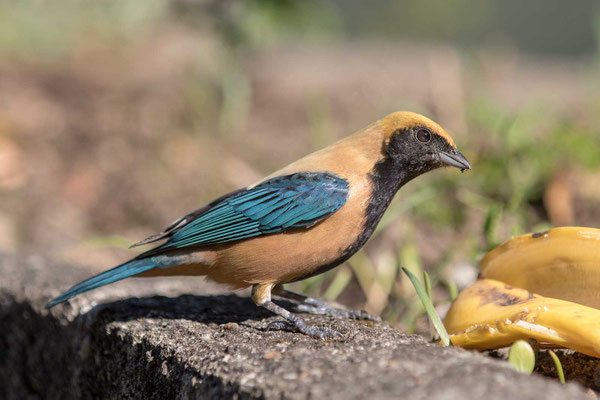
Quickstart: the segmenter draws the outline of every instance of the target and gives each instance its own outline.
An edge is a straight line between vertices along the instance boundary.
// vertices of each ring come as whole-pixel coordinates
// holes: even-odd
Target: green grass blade
[[[426,293],[429,298],[431,299],[432,297],[432,292],[431,281],[428,273],[426,272],[428,271],[423,271],[423,278],[425,286]]]
[[[432,289],[431,280],[429,275],[427,271],[423,270],[423,280],[425,287],[426,292],[429,299],[432,299]],[[430,336],[432,340],[435,338],[435,333],[433,324],[431,318],[429,318],[429,322]]]
[[[558,376],[560,383],[565,384],[565,379],[563,370],[562,365],[558,357],[552,350],[548,350],[548,352],[550,356],[553,360],[556,367]]]
[[[449,282],[448,281],[447,286],[451,301],[453,301],[457,298],[459,293],[457,285],[453,282]]]
[[[343,265],[335,275],[324,294],[323,297],[328,300],[336,300],[338,297],[348,285],[352,278],[352,274],[351,270],[347,267]]]
[[[449,336],[444,326],[436,312],[433,305],[430,297],[428,297],[426,291],[423,286],[419,281],[414,274],[410,272],[407,268],[403,267],[401,268],[411,281],[415,289],[417,294],[423,305],[428,315],[440,337],[440,338],[445,346],[450,346],[450,341]]]

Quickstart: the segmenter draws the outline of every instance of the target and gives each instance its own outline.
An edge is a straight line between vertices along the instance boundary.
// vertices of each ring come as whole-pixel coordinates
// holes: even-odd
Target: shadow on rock
[[[238,296],[234,294],[224,295],[203,296],[191,295],[182,295],[174,298],[159,296],[140,298],[132,298],[99,305],[86,314],[84,318],[93,317],[94,320],[101,320],[106,323],[116,321],[123,322],[142,318],[155,319],[183,319],[208,324],[212,323],[221,324],[232,322],[238,323],[250,320],[261,320],[274,316],[269,312],[256,306],[251,299]],[[288,309],[293,309],[293,304],[285,301],[278,302]]]

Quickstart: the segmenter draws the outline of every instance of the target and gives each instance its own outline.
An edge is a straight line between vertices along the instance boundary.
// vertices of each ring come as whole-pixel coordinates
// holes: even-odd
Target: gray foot
[[[377,321],[378,318],[369,314],[362,310],[349,310],[339,309],[332,307],[328,305],[324,306],[314,306],[307,304],[300,304],[295,308],[299,311],[311,314],[322,315],[327,315],[344,318],[363,320],[368,320]]]
[[[318,339],[325,339],[329,337],[341,337],[340,333],[330,328],[313,326],[308,324],[300,318],[283,308],[270,301],[266,301],[262,306],[276,314],[286,319],[286,321],[274,321],[267,326],[267,330],[275,330],[296,331]]]
[[[299,311],[311,314],[322,315],[327,315],[344,318],[356,319],[360,320],[381,321],[380,317],[371,315],[362,310],[349,310],[334,308],[324,301],[316,298],[304,296],[279,287],[275,294],[287,299],[301,303],[295,307]]]
[[[312,326],[305,323],[299,326],[287,321],[273,321],[267,326],[266,330],[276,330],[290,332],[299,332],[315,338],[321,339],[325,339],[329,337],[341,337],[342,335],[337,331],[326,327],[322,327]]]

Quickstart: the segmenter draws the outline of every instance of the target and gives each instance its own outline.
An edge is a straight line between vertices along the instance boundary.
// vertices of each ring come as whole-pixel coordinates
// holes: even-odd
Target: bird
[[[367,242],[398,190],[409,181],[429,171],[446,166],[455,167],[463,171],[471,169],[468,159],[457,149],[452,137],[439,125],[425,116],[407,111],[399,111],[388,115],[353,134],[296,161],[253,184],[224,195],[176,220],[161,232],[136,243],[132,247],[163,241],[160,245],[144,252],[130,260],[75,285],[48,303],[45,307],[50,308],[84,292],[130,277],[151,277],[181,275],[204,276],[217,283],[228,285],[232,289],[251,288],[251,296],[255,304],[283,318],[270,324],[267,328],[292,330],[320,339],[342,335],[334,329],[311,325],[299,316],[273,301],[273,295],[299,303],[296,311],[352,318],[365,318],[366,312],[335,308],[316,298],[308,297],[286,290],[284,285],[323,273],[345,262]]]

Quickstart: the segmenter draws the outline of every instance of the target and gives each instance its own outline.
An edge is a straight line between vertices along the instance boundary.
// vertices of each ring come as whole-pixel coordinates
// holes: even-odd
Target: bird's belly
[[[210,267],[207,276],[216,282],[228,284],[234,287],[245,287],[253,284],[266,282],[281,283],[290,282],[310,275],[324,266],[334,263],[344,255],[344,251],[353,244],[362,231],[362,213],[353,213],[351,208],[344,207],[330,217],[309,229],[300,229],[280,234],[269,235],[227,245],[221,245],[217,252],[217,261]]]

